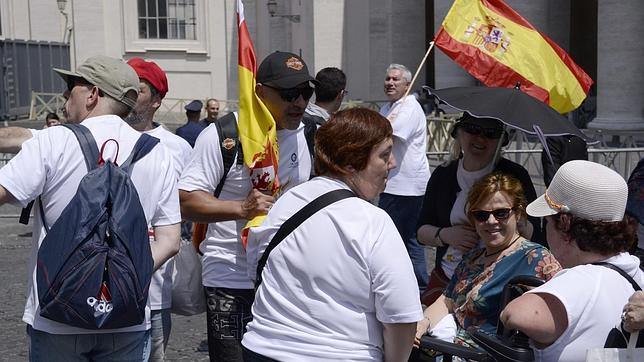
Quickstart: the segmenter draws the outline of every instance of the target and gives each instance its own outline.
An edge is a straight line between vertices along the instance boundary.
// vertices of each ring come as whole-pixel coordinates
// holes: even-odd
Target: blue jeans
[[[417,228],[417,223],[422,206],[424,196],[402,196],[385,193],[381,193],[379,200],[379,207],[387,212],[392,219],[404,243],[412,263],[420,292],[424,291],[427,286],[429,278],[427,270],[424,247],[420,245],[416,238]]]
[[[252,320],[251,306],[254,300],[254,289],[239,289],[204,287],[207,305],[207,325],[209,356],[210,361],[233,362],[243,362],[241,339],[246,330],[246,324]]]
[[[171,330],[171,321],[170,308],[157,310],[151,310],[151,349],[149,361],[154,362],[161,362],[165,360],[165,350],[168,343]]]
[[[48,333],[36,330],[29,325],[26,330],[30,338],[30,349],[29,358],[31,362],[38,362],[42,361],[53,362],[84,361],[144,362],[148,360],[150,351],[150,331],[119,333],[75,334],[65,335]]]

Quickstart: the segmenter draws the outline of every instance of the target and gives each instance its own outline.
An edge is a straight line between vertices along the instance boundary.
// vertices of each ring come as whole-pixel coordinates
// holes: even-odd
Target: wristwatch
[[[441,244],[441,246],[445,246],[446,245],[442,239],[441,240],[440,233],[443,229],[443,227],[439,227],[436,232],[434,236],[434,239],[439,241]]]

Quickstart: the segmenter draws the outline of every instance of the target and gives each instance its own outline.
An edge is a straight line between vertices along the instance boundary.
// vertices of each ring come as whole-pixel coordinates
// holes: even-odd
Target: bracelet
[[[436,232],[434,236],[434,239],[439,241],[441,245],[439,246],[445,246],[445,244],[443,240],[441,239],[440,234],[440,233],[443,229],[443,227],[439,227]]]

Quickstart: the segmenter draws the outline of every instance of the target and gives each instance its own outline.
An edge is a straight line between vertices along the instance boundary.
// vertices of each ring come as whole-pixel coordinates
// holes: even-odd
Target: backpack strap
[[[99,158],[98,147],[93,136],[87,127],[79,124],[61,124],[65,127],[72,131],[76,137],[78,141],[84,156],[86,165],[88,172],[97,167],[97,163]],[[29,221],[31,211],[35,201],[31,201],[26,207],[22,209],[19,221],[22,224],[27,225]],[[44,211],[42,206],[42,202],[39,197],[41,216],[46,230],[48,230],[44,216]]]
[[[151,136],[147,134],[141,134],[134,146],[132,151],[129,157],[124,161],[120,167],[127,173],[131,165],[139,160],[148,154],[160,141],[158,138]]]
[[[72,131],[76,137],[79,143],[82,152],[84,156],[88,172],[97,167],[97,163],[99,158],[98,147],[96,142],[93,136],[87,127],[80,124],[61,124],[65,127]]]
[[[625,271],[613,264],[605,262],[596,262],[591,264],[595,265],[602,266],[613,270],[617,272],[623,277],[631,284],[635,291],[639,291],[642,290],[642,289],[636,281],[628,274]]]
[[[219,136],[219,141],[224,167],[222,177],[215,189],[214,196],[218,198],[223,188],[227,175],[235,160],[235,156],[239,153],[237,159],[237,163],[240,164],[243,162],[243,155],[237,127],[236,116],[234,112],[232,112],[214,122]],[[227,141],[232,139],[233,143]]]
[[[270,253],[281,241],[306,220],[318,211],[335,202],[343,199],[356,196],[352,191],[345,189],[338,189],[326,193],[318,197],[309,203],[284,222],[278,230],[268,245],[259,261],[257,266],[255,287],[258,287],[262,283],[261,275]]]
[[[315,120],[314,116],[310,115],[306,113],[302,118],[302,122],[304,125],[304,132],[308,148],[310,154],[312,159],[314,159],[314,139],[316,131],[318,126]],[[321,118],[322,117],[316,117]]]

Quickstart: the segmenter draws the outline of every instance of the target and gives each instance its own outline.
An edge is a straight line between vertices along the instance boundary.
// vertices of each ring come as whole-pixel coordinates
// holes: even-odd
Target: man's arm
[[[179,251],[180,243],[180,223],[175,223],[177,224],[158,226],[153,226],[155,236],[155,240],[151,244],[152,255],[154,262],[154,269],[155,271]]]
[[[7,203],[15,203],[16,201],[15,197],[1,185],[0,186],[0,205],[3,205]]]
[[[30,130],[25,128],[19,127],[6,127],[4,128],[0,128],[0,153],[18,153],[21,149],[24,142],[33,137],[33,136]]]
[[[412,323],[383,323],[383,334],[385,362],[403,362],[408,360],[412,349],[416,330],[416,322]]]
[[[222,200],[215,197],[211,194],[207,192],[199,190],[191,191],[180,190],[180,201],[182,218],[196,222],[209,223],[221,221],[245,219],[249,220],[260,214],[266,214],[274,202],[274,198],[270,195],[266,195],[257,190],[253,189],[248,195],[245,200]]]

